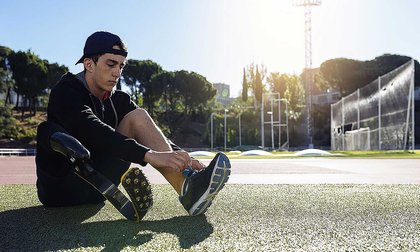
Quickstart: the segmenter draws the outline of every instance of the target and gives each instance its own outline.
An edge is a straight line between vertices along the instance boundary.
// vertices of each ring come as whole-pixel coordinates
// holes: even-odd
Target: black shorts
[[[56,124],[49,122],[43,122],[38,126],[36,163],[37,171],[37,181],[36,185],[39,199],[43,205],[52,207],[59,206],[70,206],[84,204],[89,204],[102,202],[106,199],[101,194],[88,183],[83,180],[74,173],[74,166],[67,158],[60,154],[53,151],[49,146],[49,136],[55,132],[64,132],[66,131]],[[116,185],[119,185],[121,177],[129,167],[131,163],[113,157],[105,156],[101,156],[100,154],[91,152],[91,164],[93,168],[101,173]]]

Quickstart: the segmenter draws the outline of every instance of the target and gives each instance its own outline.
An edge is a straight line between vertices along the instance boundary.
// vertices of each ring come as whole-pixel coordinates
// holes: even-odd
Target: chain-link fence
[[[331,105],[331,150],[387,150],[414,149],[414,60],[412,60],[384,75],[360,89],[347,96],[342,98],[339,102]]]

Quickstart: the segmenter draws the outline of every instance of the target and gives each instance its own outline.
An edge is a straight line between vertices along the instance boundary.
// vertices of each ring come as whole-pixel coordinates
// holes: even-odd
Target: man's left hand
[[[191,168],[193,168],[195,170],[201,170],[205,168],[206,166],[202,163],[199,161],[195,159],[192,159],[191,162]]]

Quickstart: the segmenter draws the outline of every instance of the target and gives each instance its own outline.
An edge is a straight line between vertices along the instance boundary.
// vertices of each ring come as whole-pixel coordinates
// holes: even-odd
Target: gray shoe
[[[187,176],[182,189],[182,196],[178,197],[181,203],[191,216],[199,215],[204,213],[212,203],[213,199],[224,186],[228,179],[231,172],[230,169],[231,167],[230,162],[226,155],[222,153],[218,153],[211,162],[208,167],[200,171],[192,171]]]

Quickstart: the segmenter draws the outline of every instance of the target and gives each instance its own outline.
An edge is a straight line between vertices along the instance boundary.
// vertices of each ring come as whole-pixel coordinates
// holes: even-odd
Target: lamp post
[[[213,124],[214,118],[213,120],[214,116],[214,113],[211,113],[211,119],[210,117],[211,121],[211,150],[212,152],[214,148],[213,131]]]
[[[227,122],[226,124],[227,120],[226,121],[227,117],[227,112],[230,110],[225,109],[224,112],[224,150],[226,153],[226,144],[227,146],[226,142],[227,143],[226,139],[227,133]]]
[[[239,146],[243,145],[241,143],[241,118],[242,110],[239,114]]]
[[[273,112],[271,111],[269,111],[266,113],[270,115],[270,119],[271,133],[272,151],[273,149],[274,151],[274,132],[273,125],[274,127],[273,118]]]
[[[279,128],[278,129],[279,141],[278,145],[280,150],[281,144],[281,110],[280,93],[278,92],[274,92],[269,94],[271,95],[269,96],[275,96],[278,98],[271,98],[271,108],[272,114],[273,112],[272,119],[274,116],[274,111],[273,102],[278,102],[277,107],[278,105],[278,116],[279,120],[275,122],[277,123]],[[272,136],[274,131],[272,129]],[[273,122],[273,119],[272,120]],[[274,147],[273,148],[274,150]]]
[[[261,146],[263,150],[265,146],[264,139],[264,94],[262,94],[261,109],[261,133],[260,131],[261,135]]]
[[[286,125],[286,137],[287,149],[289,149],[289,136],[288,119],[289,116],[288,111],[288,101],[285,99],[281,99],[279,100],[284,101],[285,105],[285,114],[286,122],[285,127]],[[279,125],[283,126],[282,124]]]

